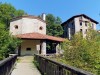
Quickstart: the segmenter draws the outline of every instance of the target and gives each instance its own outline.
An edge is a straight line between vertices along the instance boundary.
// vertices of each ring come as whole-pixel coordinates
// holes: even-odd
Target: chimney
[[[41,16],[44,21],[46,21],[46,14],[44,13],[43,12],[42,16]]]

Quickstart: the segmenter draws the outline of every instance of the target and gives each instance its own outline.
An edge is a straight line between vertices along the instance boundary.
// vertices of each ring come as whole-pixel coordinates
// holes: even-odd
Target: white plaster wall
[[[82,22],[83,20],[82,25],[81,27],[80,25],[79,18],[81,17],[78,17],[74,19],[75,23],[75,32],[79,32],[81,28],[82,30],[83,37],[87,36],[86,35],[85,31],[87,30],[85,29],[89,30],[87,29],[91,26],[91,29],[92,27],[95,31],[96,29],[96,24],[95,23],[90,21],[89,19],[82,17]],[[88,21],[89,22],[86,27],[85,25],[85,21]],[[92,25],[93,23],[93,27]],[[90,26],[89,25],[90,23]]]
[[[87,29],[91,26],[91,29],[92,27],[95,31],[96,29],[96,23],[92,22],[88,19],[82,16],[81,19],[82,17],[82,27],[80,24],[80,17],[78,17],[74,18],[75,29],[75,33],[80,32],[80,29],[82,29],[82,32],[84,38],[86,35],[86,30],[89,30]],[[70,31],[66,28],[70,27],[71,29],[71,24],[73,21],[74,20],[71,21],[67,24],[64,25],[64,37],[68,37],[67,38],[70,36],[65,33]],[[89,21],[88,22],[87,26],[85,26],[85,21]],[[89,23],[91,25],[89,26]],[[93,23],[93,27],[92,25]],[[68,25],[69,25],[69,26],[68,27]]]
[[[18,20],[10,22],[10,32],[12,35],[21,34],[22,32],[22,28],[23,20],[21,19]],[[15,29],[15,25],[18,25],[18,29]]]
[[[46,23],[42,22],[39,20],[35,19],[23,18],[22,30],[22,34],[27,33],[37,32],[42,34],[46,34]],[[39,30],[40,25],[41,26],[43,27],[43,30]]]
[[[80,31],[80,27],[79,18],[77,17],[78,18],[74,18],[75,28],[75,33]]]
[[[88,19],[84,17],[83,16],[83,21],[88,21],[91,25],[91,26],[95,31],[96,29],[96,23],[92,22]],[[89,26],[86,26],[88,27],[84,27],[88,29]],[[93,23],[93,27],[92,25]]]
[[[93,29],[96,30],[96,23],[93,23]]]
[[[38,54],[37,47],[36,49],[37,45],[40,45],[40,40],[23,40],[23,42],[21,44],[21,55],[31,55]],[[26,48],[31,48],[31,51],[26,51]]]
[[[46,34],[46,23],[43,22],[37,19],[25,18],[20,19],[15,21],[12,21],[10,24],[10,33],[12,33],[12,35],[22,34],[27,33],[37,32],[42,34]],[[13,26],[18,25],[18,29],[14,29],[16,28]],[[43,29],[41,30],[39,29],[42,25]]]

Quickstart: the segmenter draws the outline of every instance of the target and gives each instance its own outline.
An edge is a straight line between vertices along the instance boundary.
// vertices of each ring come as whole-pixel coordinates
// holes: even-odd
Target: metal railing
[[[1,61],[0,62],[0,75],[11,75],[12,70],[14,69],[14,65],[16,61],[17,57],[17,55],[13,55]]]
[[[60,63],[57,62],[47,58],[39,55],[35,55],[34,57],[35,63],[37,67],[40,71],[42,74],[43,75],[93,75],[93,74],[83,70],[70,66]]]

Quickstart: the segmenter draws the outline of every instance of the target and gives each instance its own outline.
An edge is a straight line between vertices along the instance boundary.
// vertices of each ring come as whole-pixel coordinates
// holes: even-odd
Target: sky
[[[49,13],[59,17],[62,19],[62,22],[66,21],[66,20],[75,15],[84,14],[88,15],[88,16],[97,21],[100,22],[100,0],[0,0],[0,2],[5,3],[5,2],[8,3],[12,4],[16,9],[21,9],[23,10],[30,15],[37,15],[35,16],[42,14],[42,13],[49,14]],[[97,25],[97,30],[100,30],[100,24]]]

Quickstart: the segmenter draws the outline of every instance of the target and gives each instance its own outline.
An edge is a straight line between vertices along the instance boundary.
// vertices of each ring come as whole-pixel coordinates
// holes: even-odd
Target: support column
[[[39,55],[40,53],[40,45],[36,45],[36,49],[38,53]]]
[[[41,51],[42,53],[40,54],[45,55],[46,55],[46,41],[42,41],[41,48],[42,48]]]
[[[56,46],[56,54],[58,55],[60,53],[59,48],[59,43],[57,43]]]

